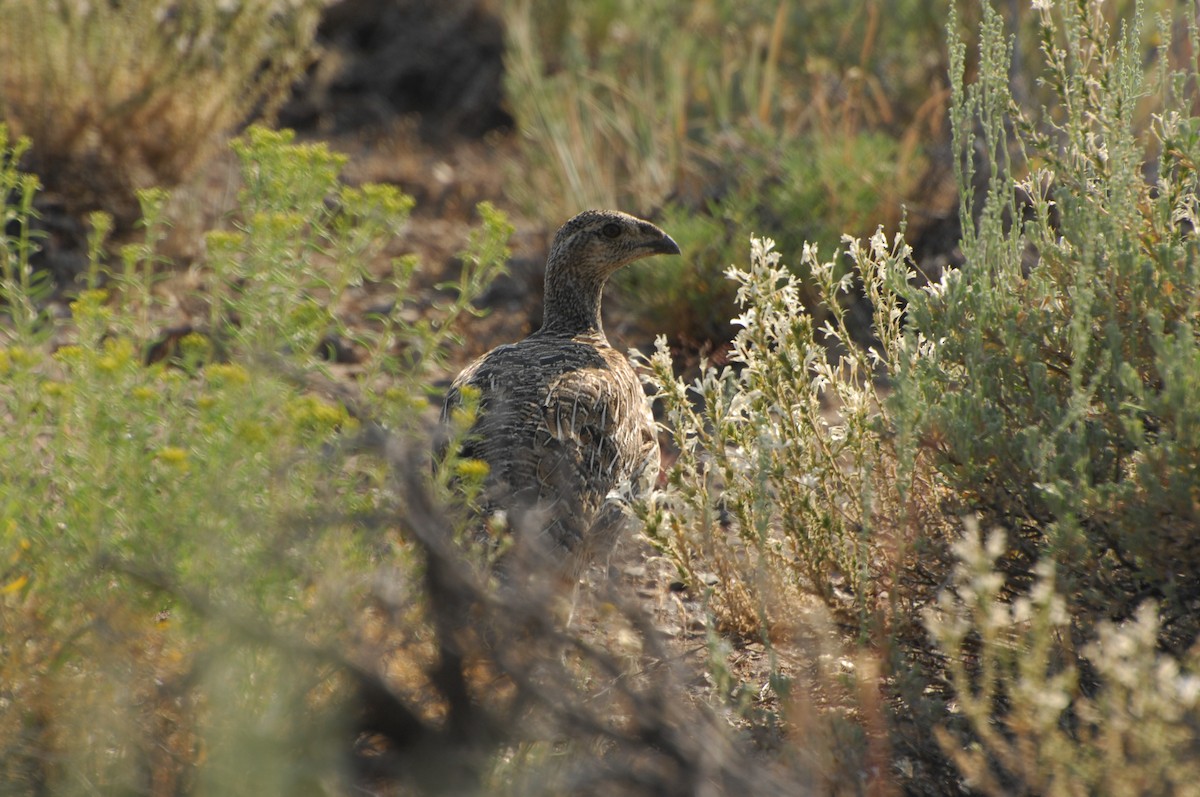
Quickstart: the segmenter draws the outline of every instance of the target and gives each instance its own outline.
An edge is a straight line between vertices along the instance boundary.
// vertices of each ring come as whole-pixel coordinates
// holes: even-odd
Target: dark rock
[[[363,358],[362,354],[351,341],[335,333],[329,333],[318,342],[317,355],[324,360],[340,364],[357,364],[362,362]]]
[[[421,135],[432,141],[447,135],[479,136],[496,129],[512,127],[512,118],[502,107],[504,32],[502,23],[483,0],[343,0],[328,8],[319,28],[318,41],[326,51],[280,114],[281,124],[299,129],[338,132],[384,126],[398,116],[419,115]]]
[[[964,263],[963,255],[959,247],[962,237],[962,228],[958,212],[947,212],[928,219],[915,232],[910,239],[912,250],[912,259],[917,269],[917,284],[922,285],[928,282],[938,282],[946,270],[960,268]]]
[[[34,217],[30,219],[28,235],[34,250],[29,259],[35,274],[46,275],[38,279],[49,278],[46,299],[60,296],[64,290],[74,287],[81,276],[86,274],[88,267],[87,244],[87,230],[84,224],[69,212],[65,205],[50,194],[42,194],[35,197],[33,205]],[[15,219],[11,219],[5,224],[4,235],[14,241],[22,236],[21,224]]]

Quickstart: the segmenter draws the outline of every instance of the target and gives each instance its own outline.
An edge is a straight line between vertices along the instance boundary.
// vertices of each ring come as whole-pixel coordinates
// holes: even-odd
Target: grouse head
[[[620,268],[638,259],[657,254],[680,255],[680,248],[671,237],[655,225],[625,213],[613,210],[589,210],[576,215],[561,227],[554,238],[548,261],[549,267],[567,269],[582,277],[605,279]]]

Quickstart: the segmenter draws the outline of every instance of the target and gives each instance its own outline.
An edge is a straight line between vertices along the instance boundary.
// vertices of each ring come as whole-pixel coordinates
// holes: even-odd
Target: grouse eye
[[[602,234],[606,237],[612,239],[619,237],[622,231],[620,225],[613,223],[607,223],[602,229]]]

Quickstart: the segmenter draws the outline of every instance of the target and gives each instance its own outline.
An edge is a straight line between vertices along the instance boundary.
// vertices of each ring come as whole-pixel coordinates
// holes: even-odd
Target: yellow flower
[[[14,593],[25,587],[29,580],[27,575],[21,575],[14,580],[0,588],[0,595]]]
[[[260,445],[268,441],[268,435],[266,429],[263,424],[246,420],[244,420],[237,425],[235,434],[238,438],[248,443],[255,445]]]
[[[384,397],[390,407],[401,413],[421,414],[429,408],[429,400],[419,393],[399,387],[388,387],[384,392]]]
[[[78,362],[84,356],[84,351],[79,345],[66,345],[57,349],[53,354],[53,358],[64,363]]]
[[[32,548],[31,544],[29,540],[25,538],[21,538],[18,542],[16,548],[13,552],[10,558],[10,564],[15,565],[22,557],[26,553]],[[15,533],[16,529],[16,525],[15,521],[10,521],[9,528],[10,533]]]
[[[490,471],[490,467],[487,462],[477,459],[465,459],[458,462],[455,467],[456,472],[459,477],[465,480],[473,482],[481,481],[487,476]]]
[[[187,472],[190,466],[188,460],[189,456],[187,450],[179,447],[171,446],[160,448],[156,454],[156,458],[163,463],[172,467],[181,472]]]
[[[47,398],[60,398],[68,396],[71,392],[70,385],[60,382],[52,380],[43,381],[39,386],[42,394]]]
[[[451,423],[456,429],[467,429],[472,426],[477,417],[477,413],[474,408],[469,407],[457,406],[452,409],[450,417]]]
[[[75,301],[71,303],[72,314],[76,316],[81,315],[94,315],[102,311],[108,299],[108,292],[104,290],[85,290],[79,294]]]
[[[36,352],[27,348],[20,346],[12,346],[7,351],[8,358],[12,365],[23,367],[27,367],[35,365],[39,362],[40,358]]]
[[[141,401],[151,401],[155,399],[159,396],[159,392],[153,388],[148,386],[143,385],[135,387],[131,391],[131,396],[135,399]]]
[[[114,372],[130,364],[134,359],[134,346],[130,340],[121,338],[115,339],[105,340],[104,348],[105,354],[98,359],[97,366],[101,371]]]
[[[248,384],[250,380],[250,374],[243,366],[235,364],[216,363],[205,366],[204,373],[209,382],[215,385],[241,385]]]
[[[245,240],[244,234],[235,231],[215,230],[207,233],[204,237],[206,246],[210,253],[226,251],[235,251],[241,248]]]
[[[354,426],[345,407],[323,401],[315,396],[302,396],[290,402],[287,406],[287,414],[296,427],[308,431],[332,431],[344,425]]]
[[[212,341],[207,336],[195,332],[191,332],[183,336],[179,341],[179,353],[185,362],[199,363],[210,358],[213,351]]]
[[[306,219],[300,213],[292,212],[261,212],[254,215],[251,220],[251,228],[260,235],[275,238],[286,238],[294,235],[306,226]]]

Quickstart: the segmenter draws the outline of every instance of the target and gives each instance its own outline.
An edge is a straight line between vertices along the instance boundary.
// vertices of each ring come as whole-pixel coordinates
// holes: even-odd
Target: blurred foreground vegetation
[[[412,257],[388,262],[393,306],[362,325],[339,315],[339,298],[371,274],[413,207],[394,187],[341,183],[342,155],[257,126],[234,140],[242,186],[225,229],[209,232],[191,272],[205,308],[187,330],[162,330],[166,192],[134,190],[144,234],[110,244],[111,216],[91,216],[90,265],[66,315],[52,313],[47,280],[34,266],[37,181],[18,166],[28,147],[56,146],[19,124],[5,83],[0,188],[6,198],[0,284],[5,303],[0,342],[0,793],[888,794],[1191,794],[1197,792],[1200,600],[1200,303],[1196,19],[1088,3],[1037,3],[1014,38],[991,5],[951,12],[946,28],[921,4],[797,7],[788,2],[554,4],[515,0],[506,4],[511,101],[525,140],[531,209],[545,216],[584,203],[660,211],[669,230],[695,247],[682,272],[630,277],[644,310],[689,307],[688,332],[736,315],[728,363],[684,381],[665,341],[642,361],[676,451],[661,489],[639,509],[646,536],[704,603],[705,680],[667,664],[678,655],[642,607],[599,577],[588,586],[602,622],[564,629],[548,585],[500,590],[466,545],[451,483],[470,483],[470,462],[428,467],[427,403],[471,301],[504,268],[511,225],[484,205],[454,281],[431,303],[411,289],[422,265]],[[961,225],[961,267],[920,276],[896,209],[919,186],[939,124],[952,134],[943,157]],[[323,353],[330,335],[354,340],[366,364],[354,382],[338,382]],[[771,665],[759,682],[735,668],[733,648],[761,644]],[[854,310],[871,317],[865,347]]]

